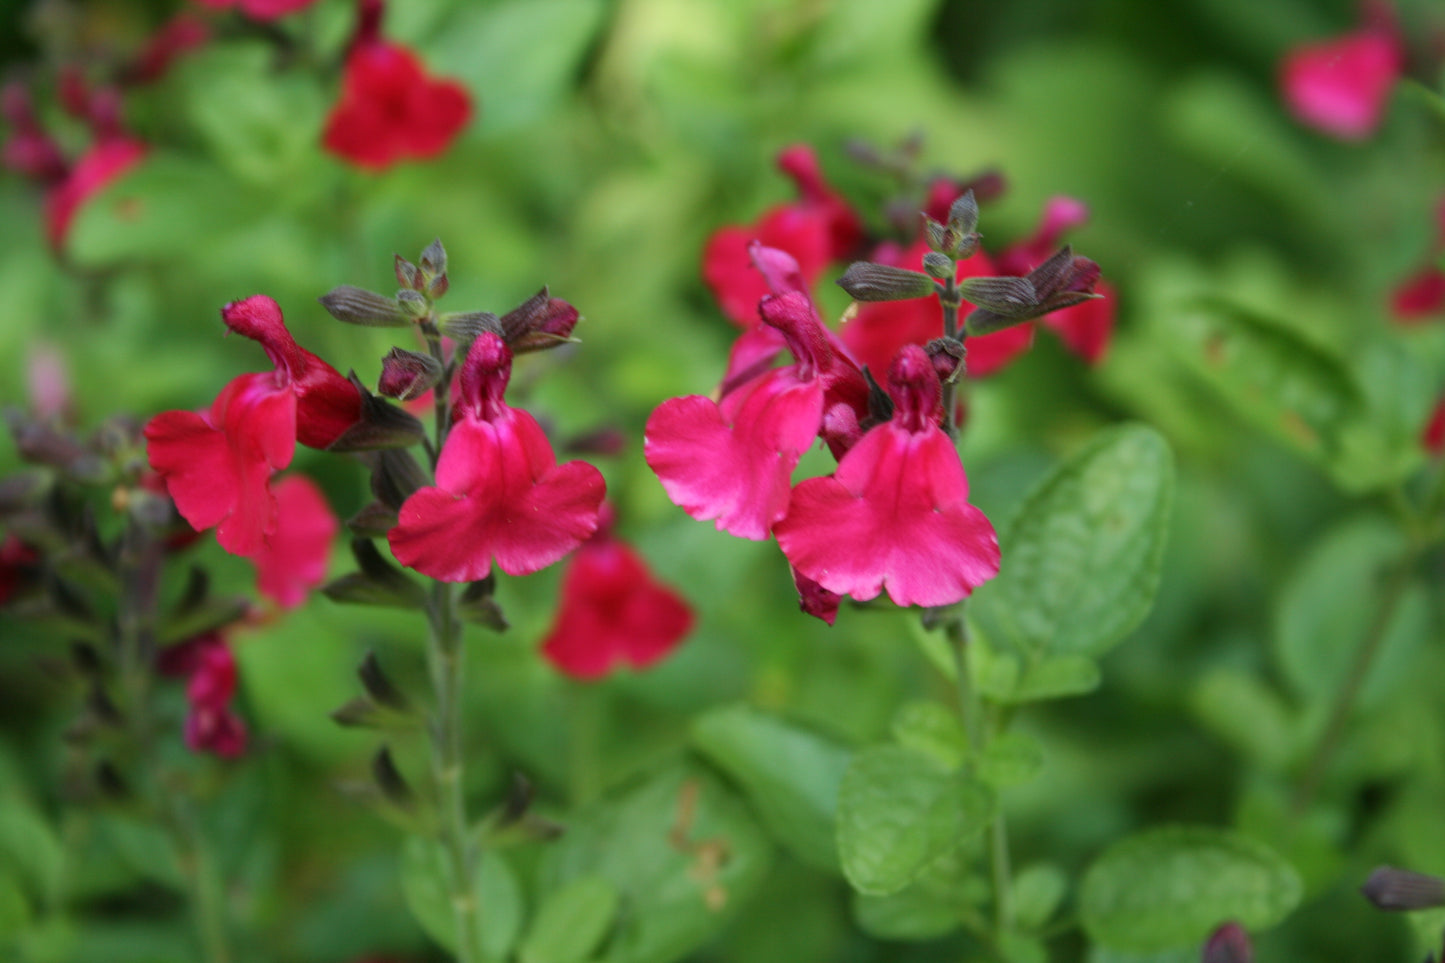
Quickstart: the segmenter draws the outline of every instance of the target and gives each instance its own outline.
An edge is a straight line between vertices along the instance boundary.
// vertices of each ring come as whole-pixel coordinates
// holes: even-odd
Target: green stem
[[[470,843],[465,802],[464,768],[461,744],[464,649],[461,643],[461,628],[455,614],[452,586],[437,581],[433,587],[429,616],[430,632],[428,660],[436,704],[430,732],[432,744],[432,766],[440,813],[439,838],[450,875],[450,896],[455,922],[458,963],[479,963],[483,959],[480,941],[480,904],[474,884],[475,854]]]
[[[995,924],[999,935],[1012,931],[1014,920],[1012,903],[1011,862],[1005,817],[1001,809],[996,815],[991,828],[991,844],[990,848],[992,877],[995,900]]]
[[[182,792],[170,792],[171,805],[167,821],[180,847],[179,865],[188,885],[189,900],[195,926],[207,963],[228,963],[231,959],[226,928],[226,914],[224,890],[218,869],[198,825],[187,796]]]
[[[1387,637],[1390,624],[1408,586],[1418,551],[1412,547],[1389,572],[1388,580],[1382,591],[1381,601],[1355,655],[1354,659],[1333,700],[1328,721],[1312,753],[1304,775],[1295,793],[1292,809],[1296,816],[1302,814],[1312,802],[1330,762],[1341,745],[1356,700],[1372,665]]]
[[[961,295],[955,281],[951,278],[946,281],[940,296],[943,314],[944,333],[946,338],[958,338],[958,317]],[[956,434],[955,413],[955,400],[958,378],[963,373],[961,369],[955,377],[947,379],[942,386],[943,430],[952,439]]]

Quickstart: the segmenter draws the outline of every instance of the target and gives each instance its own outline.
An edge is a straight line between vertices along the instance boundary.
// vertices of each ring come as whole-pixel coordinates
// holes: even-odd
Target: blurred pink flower
[[[1280,66],[1280,86],[1287,107],[1302,123],[1342,140],[1361,140],[1371,135],[1380,125],[1390,92],[1403,71],[1404,57],[1387,10],[1355,31],[1332,39],[1300,46],[1287,53]]]

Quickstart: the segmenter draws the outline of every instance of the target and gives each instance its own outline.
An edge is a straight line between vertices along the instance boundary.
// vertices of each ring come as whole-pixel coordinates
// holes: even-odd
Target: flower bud
[[[444,272],[434,277],[427,286],[425,292],[427,297],[432,300],[437,300],[444,296],[449,289],[449,281],[448,277]]]
[[[1253,963],[1254,957],[1253,947],[1246,931],[1236,922],[1231,921],[1223,924],[1214,931],[1204,946],[1201,958],[1203,963]]]
[[[946,384],[951,382],[964,365],[966,357],[966,348],[963,342],[955,338],[942,337],[931,341],[926,345],[925,350],[941,383]]]
[[[484,332],[501,335],[502,331],[500,320],[492,312],[468,312],[443,315],[439,320],[439,328],[444,335],[454,340],[462,354]]]
[[[1073,255],[1070,247],[1066,246],[1023,278],[969,278],[960,284],[965,298],[978,307],[966,319],[967,334],[983,335],[1078,304],[1095,297],[1093,289],[1100,276],[1100,267],[1089,258]]]
[[[936,251],[929,251],[924,255],[923,264],[925,271],[930,277],[940,280],[946,280],[953,277],[956,272],[956,263],[952,257]]]
[[[394,347],[382,360],[382,370],[378,386],[378,394],[402,401],[413,400],[436,386],[443,376],[442,365],[430,355]]]
[[[398,283],[403,289],[418,290],[423,286],[421,279],[420,269],[397,253],[394,257],[394,270]]]
[[[414,319],[420,319],[426,316],[430,310],[430,304],[424,294],[411,290],[403,289],[398,292],[396,299],[409,320]]]
[[[575,307],[561,299],[551,297],[545,286],[537,293],[499,319],[503,338],[511,351],[515,354],[547,349],[567,342],[580,317]]]
[[[1374,870],[1362,887],[1362,894],[1379,909],[1389,911],[1406,911],[1441,906],[1445,906],[1445,880],[1425,874],[1384,866]]]
[[[837,282],[855,301],[872,302],[910,299],[926,296],[935,292],[935,282],[927,275],[920,272],[869,262],[854,262]]]
[[[336,319],[345,323],[363,326],[408,326],[412,320],[412,315],[404,309],[396,298],[388,298],[380,294],[350,285],[341,285],[318,299],[324,308]]]
[[[430,277],[434,277],[444,274],[447,268],[447,255],[440,238],[436,239],[424,249],[420,257],[420,269]]]

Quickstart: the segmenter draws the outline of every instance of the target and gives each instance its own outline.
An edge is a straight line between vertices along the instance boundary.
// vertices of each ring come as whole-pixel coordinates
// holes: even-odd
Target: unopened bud
[[[394,347],[383,359],[378,391],[381,395],[403,401],[413,400],[436,386],[443,376],[442,364],[430,355]]]
[[[333,317],[345,323],[363,326],[381,327],[390,326],[400,327],[410,325],[413,316],[402,307],[396,298],[389,298],[377,293],[350,285],[341,285],[317,299]]]
[[[564,300],[551,297],[548,289],[545,287],[499,319],[503,338],[514,354],[547,349],[567,342],[580,317],[577,309]]]
[[[449,280],[447,274],[442,273],[435,276],[427,286],[425,293],[432,300],[437,300],[444,296],[449,290]]]
[[[932,340],[926,345],[925,350],[941,383],[947,384],[954,380],[966,361],[966,348],[963,342],[955,338],[944,337]]]
[[[935,251],[929,251],[924,255],[923,262],[924,271],[931,277],[940,280],[945,280],[953,277],[956,272],[956,264],[953,258],[946,254]]]
[[[1201,959],[1203,963],[1252,963],[1254,956],[1252,945],[1247,932],[1236,922],[1231,921],[1221,925],[1212,934],[1203,948]]]
[[[416,265],[405,259],[397,253],[394,257],[394,269],[398,284],[404,289],[417,290],[422,287],[420,270]]]
[[[445,273],[447,269],[447,254],[439,237],[426,247],[421,254],[419,263],[421,268],[427,275],[434,277]]]
[[[837,282],[855,301],[872,302],[913,299],[931,294],[936,290],[933,278],[920,272],[869,262],[854,262]]]
[[[457,343],[460,352],[469,347],[482,333],[487,332],[501,336],[502,332],[500,320],[492,312],[469,312],[443,315],[438,322],[441,332]]]
[[[948,230],[960,238],[973,234],[976,230],[979,217],[979,209],[973,190],[969,189],[952,203],[949,209],[947,225]]]
[[[408,321],[425,317],[430,312],[430,305],[425,295],[416,291],[404,289],[397,292],[396,300],[406,314]]]
[[[1363,895],[1379,909],[1389,911],[1406,911],[1441,906],[1445,906],[1445,880],[1425,874],[1391,867],[1379,867],[1372,872],[1362,888]]]

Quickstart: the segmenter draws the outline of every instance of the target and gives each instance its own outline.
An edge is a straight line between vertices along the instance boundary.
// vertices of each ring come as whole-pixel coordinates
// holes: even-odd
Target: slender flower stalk
[[[435,703],[430,727],[432,773],[440,811],[439,839],[446,859],[455,924],[456,950],[459,963],[479,963],[483,958],[480,940],[481,907],[474,883],[477,854],[470,845],[465,795],[464,760],[461,743],[463,686],[465,663],[462,626],[456,615],[454,586],[436,579],[433,583],[427,612],[429,627],[427,659]],[[450,372],[439,335],[433,325],[423,325],[430,355],[441,364],[444,374],[435,387],[434,440],[429,452],[433,472],[450,429]]]

